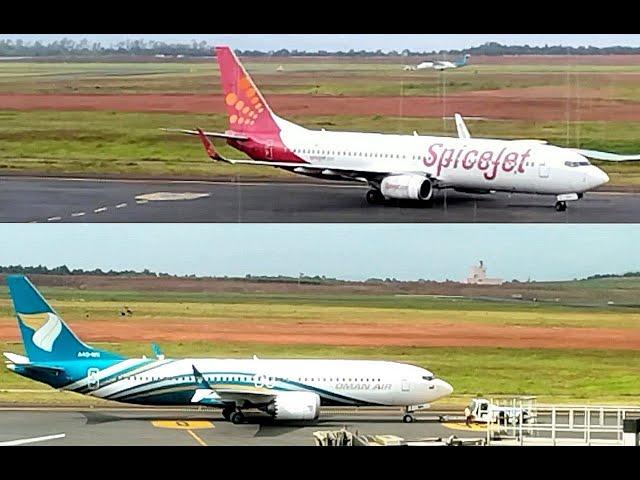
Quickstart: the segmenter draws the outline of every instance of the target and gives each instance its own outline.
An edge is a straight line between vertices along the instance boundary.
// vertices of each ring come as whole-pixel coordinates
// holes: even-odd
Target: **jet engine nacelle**
[[[309,392],[283,392],[278,394],[274,400],[267,406],[266,412],[278,420],[313,420],[318,419],[320,407],[320,398],[317,394]]]
[[[392,175],[384,178],[381,183],[381,192],[385,198],[398,199],[420,200],[425,201],[430,199],[433,194],[433,186],[431,181],[426,177],[418,175]]]

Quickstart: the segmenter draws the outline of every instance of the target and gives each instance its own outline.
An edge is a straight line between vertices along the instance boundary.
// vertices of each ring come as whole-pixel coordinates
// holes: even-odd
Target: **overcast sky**
[[[504,44],[540,46],[549,45],[606,47],[607,46],[640,46],[640,35],[620,34],[430,34],[66,34],[0,34],[0,38],[16,40],[22,39],[28,42],[40,41],[47,42],[61,39],[65,37],[76,40],[86,39],[91,42],[98,42],[107,45],[130,39],[160,40],[169,43],[189,43],[193,40],[204,41],[214,44],[227,44],[236,49],[276,50],[281,48],[314,51],[321,50],[336,51],[361,50],[400,50],[406,49],[422,51],[464,49],[492,41]]]
[[[640,225],[506,225],[476,224],[466,225],[446,224],[424,225],[402,224],[125,224],[3,224],[0,239],[0,265],[46,265],[51,267],[65,264],[71,268],[114,270],[132,269],[181,274],[243,276],[247,274],[284,275],[296,276],[300,273],[358,280],[374,277],[393,277],[403,280],[427,279],[438,280],[462,280],[471,266],[482,259],[488,266],[488,275],[511,279],[557,280],[579,278],[598,273],[621,273],[640,270]]]

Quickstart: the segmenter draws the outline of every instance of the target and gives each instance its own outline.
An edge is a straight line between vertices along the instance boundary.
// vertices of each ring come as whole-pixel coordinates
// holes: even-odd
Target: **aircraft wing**
[[[635,161],[640,160],[640,154],[632,155],[624,155],[612,153],[593,150],[583,149],[570,149],[586,157],[597,160],[608,161]]]

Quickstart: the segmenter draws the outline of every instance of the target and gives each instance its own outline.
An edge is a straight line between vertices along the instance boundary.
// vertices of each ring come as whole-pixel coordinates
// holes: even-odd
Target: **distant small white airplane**
[[[429,69],[436,70],[440,71],[448,69],[456,69],[464,66],[468,64],[468,59],[470,58],[470,54],[465,54],[460,60],[452,62],[450,61],[440,61],[436,60],[426,61],[414,66],[408,65],[403,68],[408,71]]]

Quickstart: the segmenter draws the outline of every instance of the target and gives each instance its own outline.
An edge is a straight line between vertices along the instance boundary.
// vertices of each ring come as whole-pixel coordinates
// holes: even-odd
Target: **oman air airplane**
[[[321,406],[393,406],[404,407],[403,421],[408,423],[414,420],[412,412],[452,393],[453,389],[447,382],[437,378],[429,371],[416,366],[388,361],[276,359],[227,359],[205,358],[167,359],[156,350],[157,358],[125,358],[115,353],[92,348],[81,341],[47,302],[27,278],[21,275],[10,275],[7,281],[26,355],[5,353],[8,368],[19,375],[47,384],[55,388],[131,404],[177,406],[194,405],[221,408],[224,418],[238,425],[245,420],[243,409],[257,408],[277,420],[317,420]]]
[[[364,182],[371,187],[365,196],[369,203],[376,204],[391,200],[416,200],[432,206],[435,191],[448,188],[467,193],[489,193],[500,192],[554,195],[556,199],[555,208],[559,211],[566,211],[566,202],[581,199],[584,193],[608,182],[609,178],[603,171],[589,162],[587,158],[612,161],[640,160],[640,155],[620,155],[598,151],[554,146],[539,140],[505,140],[472,138],[461,116],[455,115],[458,137],[444,137],[374,133],[319,131],[305,128],[278,117],[272,110],[231,49],[219,46],[216,51],[228,120],[228,130],[219,133],[196,130],[168,130],[200,136],[210,159],[232,163],[277,167],[294,173],[323,179]],[[253,160],[235,160],[221,157],[208,138],[225,139],[228,144],[249,156]]]
[[[442,61],[434,60],[422,62],[415,66],[411,66],[405,67],[405,70],[437,70],[439,71],[451,69],[456,69],[464,66],[468,64],[469,54],[465,54],[460,60],[456,61]]]

